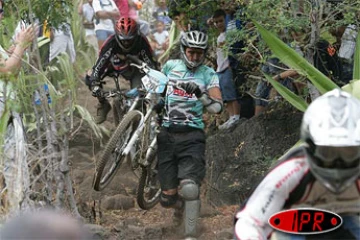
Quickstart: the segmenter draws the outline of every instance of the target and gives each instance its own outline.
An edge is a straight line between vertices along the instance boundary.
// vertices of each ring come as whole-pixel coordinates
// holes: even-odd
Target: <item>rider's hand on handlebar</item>
[[[102,97],[103,94],[102,89],[100,86],[100,84],[95,84],[93,83],[91,87],[92,95],[92,96],[97,97]]]
[[[188,82],[186,83],[182,83],[178,85],[187,93],[190,94],[196,94],[194,95],[198,98],[200,97],[202,93],[199,87],[196,83],[192,82]]]

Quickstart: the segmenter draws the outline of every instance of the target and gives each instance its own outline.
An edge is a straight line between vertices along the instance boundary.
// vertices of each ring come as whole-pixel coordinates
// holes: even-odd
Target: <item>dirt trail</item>
[[[93,231],[97,232],[100,239],[166,239],[173,240],[182,238],[182,227],[175,227],[172,223],[172,210],[163,208],[159,205],[148,211],[141,210],[136,204],[135,197],[137,182],[136,176],[124,165],[107,189],[101,193],[96,192],[92,190],[92,181],[95,165],[95,159],[99,156],[102,146],[107,139],[100,141],[96,139],[86,123],[83,122],[77,134],[70,142],[70,150],[73,180],[79,207],[81,213],[88,223],[101,225],[93,227]],[[220,208],[214,208],[205,202],[202,202],[202,209],[200,221],[200,228],[201,236],[197,239],[233,239],[232,233],[233,216],[237,206],[228,206]],[[90,92],[84,84],[80,84],[78,91],[78,103],[89,110],[93,116],[96,112],[97,100],[91,96]],[[108,119],[103,125],[112,132],[114,127],[112,114],[109,114]],[[124,208],[128,210],[120,210]]]

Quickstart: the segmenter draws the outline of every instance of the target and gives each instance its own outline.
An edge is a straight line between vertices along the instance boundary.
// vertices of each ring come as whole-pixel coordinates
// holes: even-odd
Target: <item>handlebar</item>
[[[149,68],[146,63],[139,59],[137,56],[128,54],[125,56],[133,63],[130,63],[130,66],[133,66],[137,68],[143,72],[146,73],[149,71]]]
[[[140,60],[137,56],[129,54],[127,54],[126,57],[131,61],[136,64],[141,65],[144,63],[144,62]]]

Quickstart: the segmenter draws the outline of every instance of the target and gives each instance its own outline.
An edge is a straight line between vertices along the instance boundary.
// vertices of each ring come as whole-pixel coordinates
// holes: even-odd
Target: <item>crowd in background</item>
[[[255,75],[261,75],[261,71],[268,74],[295,93],[300,94],[309,89],[312,100],[319,94],[309,82],[305,83],[296,80],[299,76],[296,71],[290,70],[276,58],[271,56],[271,51],[264,57],[269,59],[264,64],[256,64],[255,68],[249,68],[249,63],[252,59],[259,60],[256,53],[243,50],[246,46],[243,41],[238,41],[227,47],[227,41],[233,37],[235,32],[244,29],[254,29],[253,25],[245,18],[246,4],[240,4],[235,1],[213,1],[214,5],[208,4],[204,5],[199,1],[197,6],[203,10],[202,16],[192,19],[186,19],[185,11],[174,8],[176,1],[156,0],[88,0],[79,4],[79,14],[83,15],[85,32],[87,41],[98,51],[107,38],[114,33],[114,21],[121,16],[127,16],[136,20],[139,24],[141,33],[147,37],[153,50],[155,58],[162,64],[169,58],[177,58],[180,50],[176,44],[181,33],[189,29],[194,29],[206,32],[217,32],[216,48],[210,49],[207,54],[217,57],[212,63],[220,79],[220,85],[228,119],[222,124],[218,126],[220,130],[228,129],[236,125],[241,117],[248,118],[263,112],[268,104],[273,99],[277,100],[281,98],[267,81],[260,79],[256,87],[251,90],[248,83],[248,76],[255,71]],[[354,24],[327,31],[328,35],[318,42],[314,58],[314,66],[341,86],[347,83],[352,77],[353,59],[357,30]],[[305,56],[303,47],[308,43],[309,39],[304,37],[309,29],[305,30],[293,28],[278,32],[278,36],[301,55]],[[149,7],[145,12],[144,8],[145,4],[152,6],[152,12],[148,13]],[[180,5],[185,9],[191,5],[186,6],[187,1],[180,1]],[[305,14],[300,11],[298,15]],[[168,46],[174,46],[170,50]]]
[[[114,35],[116,27],[113,23],[121,17],[127,17],[135,20],[139,27],[141,34],[147,38],[157,60],[163,62],[169,58],[173,58],[180,50],[176,42],[179,38],[171,38],[172,34],[177,37],[191,29],[207,32],[212,28],[217,30],[216,47],[207,51],[215,51],[216,59],[215,67],[219,81],[222,98],[225,104],[228,117],[227,121],[218,126],[220,130],[230,129],[238,123],[241,117],[249,117],[260,114],[264,111],[271,97],[272,86],[263,79],[259,79],[254,96],[249,94],[248,75],[251,71],[247,64],[254,57],[254,53],[245,50],[245,41],[238,41],[230,44],[230,48],[223,48],[236,31],[253,28],[252,24],[245,18],[244,13],[245,5],[241,5],[234,1],[221,0],[216,2],[218,9],[209,12],[205,11],[204,15],[197,19],[185,19],[185,13],[180,11],[175,12],[168,8],[166,0],[154,0],[155,8],[151,14],[152,20],[143,20],[141,12],[146,0],[89,0],[79,2],[78,13],[83,16],[83,24],[86,40],[97,52],[101,49],[106,41]],[[352,78],[355,48],[358,31],[356,24],[349,24],[329,32],[331,37],[322,37],[316,45],[314,59],[314,66],[334,81],[341,86],[348,83]],[[259,71],[270,74],[277,81],[292,91],[299,94],[303,88],[309,87],[306,83],[304,84],[294,81],[299,75],[295,70],[290,70],[269,52],[267,60],[263,63],[257,65]],[[67,52],[73,64],[76,58],[74,43],[69,23],[64,23],[60,27],[49,32],[50,44],[48,62],[53,61],[60,53]],[[6,63],[0,71],[7,72],[10,65],[12,71],[18,71],[21,56],[33,39],[38,27],[31,26],[20,28],[20,32],[14,40],[14,47],[4,58]],[[296,29],[287,29],[277,34],[300,55],[305,56],[303,46],[308,43],[308,39],[303,37],[307,31]],[[77,233],[79,229],[75,228],[75,235],[83,234],[82,229]],[[14,127],[16,127],[16,119],[12,119]],[[244,109],[253,109],[246,113]],[[171,55],[171,50],[176,53]]]

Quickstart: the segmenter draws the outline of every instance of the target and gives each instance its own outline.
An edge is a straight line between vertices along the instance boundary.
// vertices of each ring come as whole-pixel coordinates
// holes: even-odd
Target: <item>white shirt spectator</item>
[[[93,7],[88,3],[86,3],[82,5],[82,12],[84,19],[88,22],[92,22],[94,21],[95,13]],[[94,29],[85,28],[85,36],[94,35],[95,35],[95,33]]]
[[[217,68],[216,72],[221,72],[228,68],[229,66],[229,61],[227,56],[225,52],[222,48],[223,44],[224,45],[226,38],[226,34],[225,32],[221,32],[217,39],[217,48],[216,52],[217,56]]]
[[[341,46],[339,50],[339,57],[342,58],[349,60],[352,60],[355,50],[356,42],[356,38],[358,33],[355,25],[350,24],[350,25],[347,26],[342,36],[341,41]]]
[[[165,43],[166,40],[169,35],[168,31],[165,31],[164,29],[164,31],[160,33],[158,32],[156,32],[153,34],[154,38],[159,45],[163,45],[161,44]]]
[[[69,56],[71,63],[75,63],[76,54],[73,37],[72,34],[69,24],[63,24],[58,27],[59,28],[52,30],[54,31],[54,35],[53,39],[50,43],[50,52],[49,61],[51,61],[60,54],[66,52]]]
[[[100,11],[110,11],[117,10],[117,7],[113,0],[94,0],[93,3],[93,7],[95,14]],[[114,24],[112,19],[96,19],[95,22],[95,31],[98,30],[103,30],[114,31]]]

